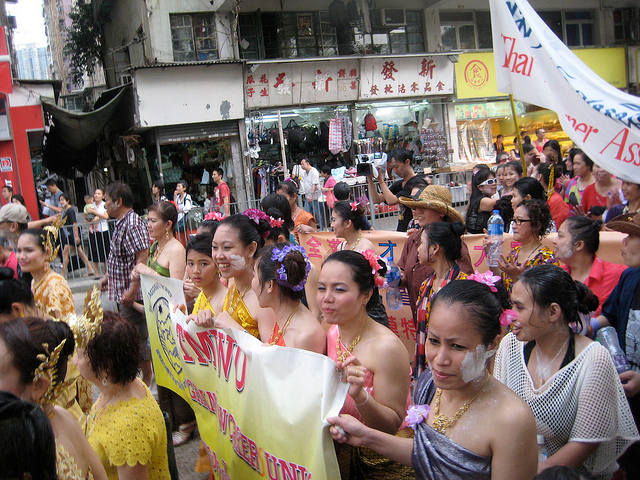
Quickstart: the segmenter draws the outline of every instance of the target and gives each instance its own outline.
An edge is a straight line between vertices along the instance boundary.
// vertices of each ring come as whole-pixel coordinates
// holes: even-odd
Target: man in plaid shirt
[[[132,209],[133,201],[133,193],[129,186],[120,182],[115,182],[107,186],[104,199],[107,212],[111,218],[116,219],[116,224],[111,240],[111,247],[107,263],[107,272],[100,282],[101,289],[108,291],[109,299],[117,303],[120,316],[135,325],[140,335],[141,343],[141,367],[144,381],[149,386],[152,373],[150,348],[148,342],[148,333],[144,313],[137,310],[133,307],[133,303],[141,300],[141,294],[139,286],[132,286],[131,273],[136,264],[147,262],[150,241],[147,228],[143,221]]]

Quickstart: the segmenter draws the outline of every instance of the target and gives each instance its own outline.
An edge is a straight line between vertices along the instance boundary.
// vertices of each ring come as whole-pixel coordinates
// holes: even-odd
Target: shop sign
[[[510,117],[512,116],[511,106],[509,101],[494,101],[490,102],[482,103],[455,104],[455,108],[456,120],[467,120]],[[516,113],[520,115],[525,113],[525,108],[523,103],[519,101],[515,101],[514,104],[516,109]]]
[[[359,81],[360,75],[358,61],[354,60],[253,64],[245,71],[245,98],[247,109],[266,107],[355,101],[358,97]]]
[[[0,160],[0,172],[11,172],[13,171],[12,162],[12,158],[10,157],[1,157]]]
[[[371,100],[408,97],[418,97],[453,94],[453,65],[447,56],[418,56],[411,57],[368,58],[362,59],[362,71],[360,89],[360,100]]]
[[[457,94],[457,99],[506,96],[506,93],[499,92],[496,83],[495,61],[493,52],[483,52],[481,53],[467,53],[459,55],[459,60],[455,67]],[[578,57],[592,70],[599,76],[613,86],[620,88],[627,88],[626,56],[624,47],[616,47],[612,48],[599,48],[579,49],[571,50]]]

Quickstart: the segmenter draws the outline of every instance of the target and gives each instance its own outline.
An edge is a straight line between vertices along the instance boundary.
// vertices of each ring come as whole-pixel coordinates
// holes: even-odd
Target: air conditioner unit
[[[401,26],[406,24],[405,12],[404,9],[381,9],[381,25],[386,26]]]
[[[129,74],[124,74],[120,75],[120,84],[123,85],[130,83],[132,83],[132,76]]]

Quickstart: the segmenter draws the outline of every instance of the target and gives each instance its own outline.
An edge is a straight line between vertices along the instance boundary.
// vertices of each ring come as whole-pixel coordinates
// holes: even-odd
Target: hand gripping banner
[[[334,362],[326,356],[298,349],[266,345],[245,332],[235,330],[203,329],[185,321],[186,304],[181,280],[142,275],[141,283],[155,374],[158,384],[172,390],[186,400],[195,412],[200,433],[206,447],[216,479],[239,479],[302,480],[340,478],[332,440],[324,418],[338,415],[346,397],[347,385],[340,382]]]
[[[513,98],[553,110],[557,113],[563,129],[579,148],[601,167],[625,180],[636,183],[640,180],[640,99],[617,89],[603,80],[585,65],[553,32],[544,22],[526,0],[490,0],[494,52],[498,91],[512,94]]]

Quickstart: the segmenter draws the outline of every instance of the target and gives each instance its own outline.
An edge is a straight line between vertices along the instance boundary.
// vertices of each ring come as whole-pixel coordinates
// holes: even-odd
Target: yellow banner
[[[407,349],[411,362],[415,351],[416,329],[415,324],[409,304],[409,300],[406,290],[402,289],[403,297],[403,306],[397,310],[393,310],[388,307],[386,301],[386,289],[381,289],[381,294],[389,319],[389,327],[400,339]],[[377,254],[389,261],[398,263],[408,234],[402,232],[373,230],[362,233],[376,246]],[[321,268],[322,261],[331,253],[336,251],[341,241],[331,232],[316,233],[300,235],[301,244],[316,267]],[[623,264],[620,252],[621,242],[626,235],[618,232],[604,231],[600,233],[600,247],[596,255],[607,261],[614,263]],[[476,271],[484,272],[488,270],[486,259],[482,244],[484,235],[464,235],[462,238],[468,248],[472,265]],[[511,234],[504,234],[503,252],[506,256],[518,243],[513,241]],[[548,247],[553,249],[553,240],[557,234],[551,234],[542,241]]]
[[[172,390],[186,400],[194,410],[201,436],[206,445],[211,465],[217,479],[239,479],[302,480],[339,478],[339,471],[332,440],[326,427],[325,418],[338,415],[346,397],[348,386],[340,381],[333,361],[325,356],[303,350],[266,345],[245,332],[235,330],[203,329],[186,322],[182,281],[142,275],[142,289],[155,375],[158,384]]]
[[[493,52],[461,53],[455,66],[457,97],[459,99],[507,96],[507,94],[497,91],[494,55]],[[583,62],[599,76],[612,85],[618,88],[624,88],[628,87],[626,53],[624,47],[613,47],[609,48],[598,48],[576,49],[572,50]]]

